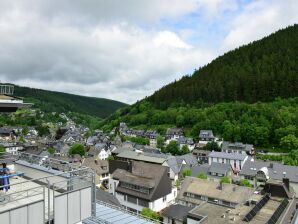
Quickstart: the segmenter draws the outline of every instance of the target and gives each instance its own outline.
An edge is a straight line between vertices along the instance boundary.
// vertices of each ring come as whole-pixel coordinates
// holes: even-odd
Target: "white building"
[[[242,168],[248,158],[248,155],[237,153],[229,153],[212,151],[208,156],[208,162],[210,166],[212,162],[221,163],[230,164],[234,172],[234,173],[238,173]]]
[[[133,161],[130,166],[131,171],[120,169],[115,170],[112,175],[109,181],[109,193],[114,194],[123,207],[130,211],[139,212],[146,207],[158,212],[165,208],[174,203],[177,195],[177,188],[172,188],[171,180],[168,176],[168,168],[160,165],[141,162],[137,162]]]

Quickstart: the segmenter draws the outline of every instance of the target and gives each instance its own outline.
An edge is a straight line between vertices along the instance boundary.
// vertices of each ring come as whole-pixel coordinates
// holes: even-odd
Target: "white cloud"
[[[13,1],[0,1],[0,80],[12,82],[28,86],[99,97],[104,97],[131,103],[152,93],[160,87],[205,64],[215,57],[219,52],[228,50],[261,37],[279,28],[297,21],[297,5],[294,0],[282,1],[272,0],[254,1],[241,9],[239,1],[235,0],[143,0],[127,0],[123,1],[109,0],[90,0],[86,1],[72,0],[25,0],[15,0]],[[211,42],[207,46],[194,41],[204,47],[199,47],[186,41],[193,36],[209,36],[208,32],[199,34],[195,27],[199,23],[206,22],[206,26],[210,25],[205,31],[216,29],[211,25],[214,20],[229,30],[221,49],[213,50],[213,46],[220,44]],[[193,13],[203,15],[203,21],[192,20],[193,27],[183,27],[183,16]],[[220,19],[227,13],[234,13],[241,11],[231,22]],[[177,24],[177,28],[171,29],[162,23],[165,19]]]
[[[270,34],[275,31],[282,28],[293,24],[298,22],[298,5],[296,0],[264,0],[260,1],[256,0],[247,5],[243,10],[232,22],[231,29],[225,39],[223,45],[223,50],[225,51],[230,50],[234,48],[248,43],[255,40],[260,39],[265,36]]]
[[[21,14],[0,19],[1,32],[0,41],[1,50],[0,57],[0,79],[6,80],[29,86],[94,96],[111,98],[131,103],[149,94],[153,93],[156,89],[182,75],[188,70],[209,61],[214,55],[205,49],[194,49],[171,31],[153,31],[147,32],[135,26],[125,24],[107,26],[100,24],[91,29],[83,30],[76,26],[56,25],[47,26],[47,22],[40,20],[35,16],[22,18]]]
[[[237,0],[198,0],[198,6],[207,17],[220,17],[221,14],[226,11],[233,11],[237,10],[239,6],[238,5]]]

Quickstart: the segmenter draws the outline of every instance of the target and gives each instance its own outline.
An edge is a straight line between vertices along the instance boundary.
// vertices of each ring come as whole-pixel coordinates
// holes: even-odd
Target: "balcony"
[[[7,162],[11,177],[9,178],[10,182],[8,192],[0,191],[0,224],[43,224],[47,223],[64,224],[73,224],[82,222],[86,224],[103,223],[137,223],[148,224],[157,223],[155,221],[126,210],[121,207],[114,206],[95,199],[95,176],[93,171],[87,167],[79,167],[64,161],[49,158],[45,158],[27,153],[20,153],[16,156],[8,153],[0,154],[0,163]],[[57,170],[57,163],[61,170]]]
[[[54,170],[48,165],[55,161],[48,160],[49,163],[43,163],[41,156],[39,162],[37,156],[20,154],[18,159],[8,164],[9,172],[9,178],[10,184],[3,186],[4,191],[0,191],[0,217],[1,223],[8,224],[31,224],[50,223],[53,221],[57,224],[72,224],[77,223],[95,214],[95,190],[94,173],[90,168],[84,167],[75,168],[68,164],[64,164],[65,171],[60,171]],[[8,161],[8,155],[2,156],[1,161]],[[2,179],[5,175],[1,175]]]

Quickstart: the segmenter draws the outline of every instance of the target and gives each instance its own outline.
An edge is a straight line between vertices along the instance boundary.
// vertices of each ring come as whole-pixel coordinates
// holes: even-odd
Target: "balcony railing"
[[[0,94],[7,95],[13,95],[14,91],[14,87],[15,86],[11,85],[0,84]]]
[[[17,160],[14,165],[15,170],[10,170],[11,174],[2,174],[0,177],[4,178],[5,175],[12,175],[16,172],[23,172],[24,177],[31,178],[36,174],[39,178],[35,178],[28,180],[20,178],[16,179],[9,179],[12,183],[8,185],[2,185],[3,189],[11,188],[5,194],[0,192],[0,214],[1,224],[3,219],[5,223],[15,223],[14,217],[18,215],[26,213],[28,220],[27,224],[40,223],[49,223],[54,219],[56,224],[68,222],[66,223],[76,223],[84,219],[95,215],[96,211],[95,196],[95,175],[91,168],[85,167],[76,168],[70,167],[71,170],[55,172],[55,174],[47,173],[46,170],[50,171],[50,167],[41,170],[36,168],[44,168],[35,155],[22,154],[18,157],[26,160]],[[7,153],[0,155],[1,158],[7,160],[8,155]],[[43,177],[39,177],[42,173]]]

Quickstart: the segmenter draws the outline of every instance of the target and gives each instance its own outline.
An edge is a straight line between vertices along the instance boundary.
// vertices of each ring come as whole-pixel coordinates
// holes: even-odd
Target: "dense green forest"
[[[60,113],[74,112],[87,115],[96,116],[101,118],[105,118],[120,108],[126,106],[126,104],[119,102],[107,99],[81,96],[59,92],[49,91],[44,90],[25,87],[15,86],[15,95],[17,96],[24,97],[25,102],[34,103],[34,108],[37,108],[45,112],[56,112]]]
[[[121,122],[125,122],[131,127],[150,129],[156,129],[163,135],[167,128],[175,126],[184,127],[186,135],[198,138],[200,129],[211,129],[218,135],[229,141],[240,141],[253,144],[257,146],[266,147],[270,147],[274,146],[280,148],[289,149],[292,147],[286,145],[282,140],[285,136],[292,135],[297,138],[298,134],[298,98],[283,99],[279,98],[271,102],[260,102],[251,104],[242,102],[236,102],[220,103],[213,105],[200,108],[191,106],[179,107],[170,107],[165,110],[155,109],[150,102],[144,101],[127,108],[121,109],[107,119],[102,123],[104,130],[109,130]]]
[[[279,149],[281,151],[298,150],[298,28],[298,24],[279,31],[265,38],[229,52],[219,57],[207,65],[194,72],[193,76],[187,76],[162,88],[150,96],[129,107],[122,108],[102,122],[102,126],[106,131],[122,122],[126,122],[130,127],[159,130],[160,134],[164,134],[167,128],[175,126],[183,127],[187,136],[198,138],[200,129],[212,129],[216,135],[223,137],[226,141],[240,141],[253,144],[259,147]]]
[[[159,108],[164,109],[171,105],[201,104],[202,102],[209,103],[241,101],[253,103],[259,101],[271,101],[278,97],[286,98],[298,96],[298,25],[295,25],[279,31],[263,39],[231,51],[216,59],[209,64],[195,71],[192,76],[185,76],[181,79],[163,87],[147,99]]]
[[[32,126],[36,126],[39,131],[44,128],[55,128],[56,123],[61,122],[64,126],[67,121],[63,118],[59,116],[59,113],[43,112],[38,109],[20,109],[13,113],[0,113],[0,127],[5,126],[20,126],[25,127]],[[68,112],[67,115],[73,121],[77,124],[83,125],[89,127],[91,131],[92,131],[98,128],[102,119],[98,118],[98,117],[80,113],[72,112]],[[44,130],[40,131],[43,132]]]

